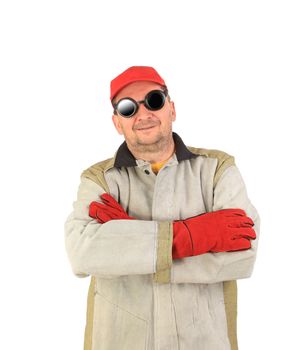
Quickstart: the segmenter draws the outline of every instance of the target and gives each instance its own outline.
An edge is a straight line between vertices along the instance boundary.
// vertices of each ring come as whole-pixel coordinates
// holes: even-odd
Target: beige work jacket
[[[255,260],[259,235],[259,215],[248,198],[243,180],[232,156],[220,151],[186,147],[181,138],[174,133],[176,152],[156,175],[152,172],[150,163],[133,157],[124,141],[114,158],[94,164],[82,173],[77,199],[73,204],[73,210],[65,224],[65,238],[67,253],[74,273],[81,277],[92,276],[88,296],[87,319],[84,350],[237,350],[236,322],[237,304],[236,280],[249,277],[252,272]],[[257,236],[249,250],[234,252],[210,253],[172,261],[173,220],[178,220],[226,208],[241,208],[253,219]],[[100,194],[109,192],[135,220],[115,220],[100,224],[87,215],[91,201],[100,201]]]

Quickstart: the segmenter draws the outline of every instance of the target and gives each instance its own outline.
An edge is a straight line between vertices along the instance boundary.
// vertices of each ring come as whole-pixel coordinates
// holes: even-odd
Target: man
[[[232,156],[220,151],[187,147],[179,136],[172,132],[172,124],[176,118],[175,107],[168,94],[166,83],[154,68],[134,65],[111,81],[111,99],[114,110],[112,118],[116,129],[125,139],[113,158],[95,164],[83,172],[77,198],[73,205],[74,210],[66,221],[66,248],[74,273],[78,276],[92,276],[89,290],[85,346],[85,350],[192,350],[218,350],[237,349],[236,327],[237,297],[236,280],[251,276],[256,255],[259,221],[258,214],[248,199],[244,183]]]

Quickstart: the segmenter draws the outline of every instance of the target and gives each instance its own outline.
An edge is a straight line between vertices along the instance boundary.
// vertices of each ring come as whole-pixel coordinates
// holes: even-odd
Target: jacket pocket
[[[94,322],[93,327],[93,350],[146,350],[147,346],[146,345],[148,325],[146,321],[130,313],[119,306],[109,301],[102,295],[96,292],[95,297]]]

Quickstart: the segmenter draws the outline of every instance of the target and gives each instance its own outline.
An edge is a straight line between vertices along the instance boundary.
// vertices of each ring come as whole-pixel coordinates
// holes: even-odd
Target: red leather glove
[[[173,224],[173,246],[172,253],[173,259],[181,258],[203,254],[209,252],[220,252],[244,250],[251,248],[251,244],[250,240],[256,238],[256,234],[252,227],[255,223],[247,216],[243,210],[239,209],[224,209],[203,214],[184,220],[175,221]]]
[[[100,196],[103,203],[97,202],[95,201],[90,203],[89,210],[89,216],[95,219],[100,223],[105,223],[111,220],[128,219],[136,219],[128,215],[122,207],[111,195],[105,193]]]

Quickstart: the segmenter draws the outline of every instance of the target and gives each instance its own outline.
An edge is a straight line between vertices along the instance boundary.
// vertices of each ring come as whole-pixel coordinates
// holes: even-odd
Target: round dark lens
[[[165,100],[165,94],[164,96],[163,92],[157,91],[153,91],[148,94],[146,100],[147,107],[152,110],[158,110],[162,108],[164,104]]]
[[[117,105],[117,111],[124,117],[130,117],[135,114],[137,108],[136,104],[132,101],[128,99],[123,99],[122,101],[121,99]]]

